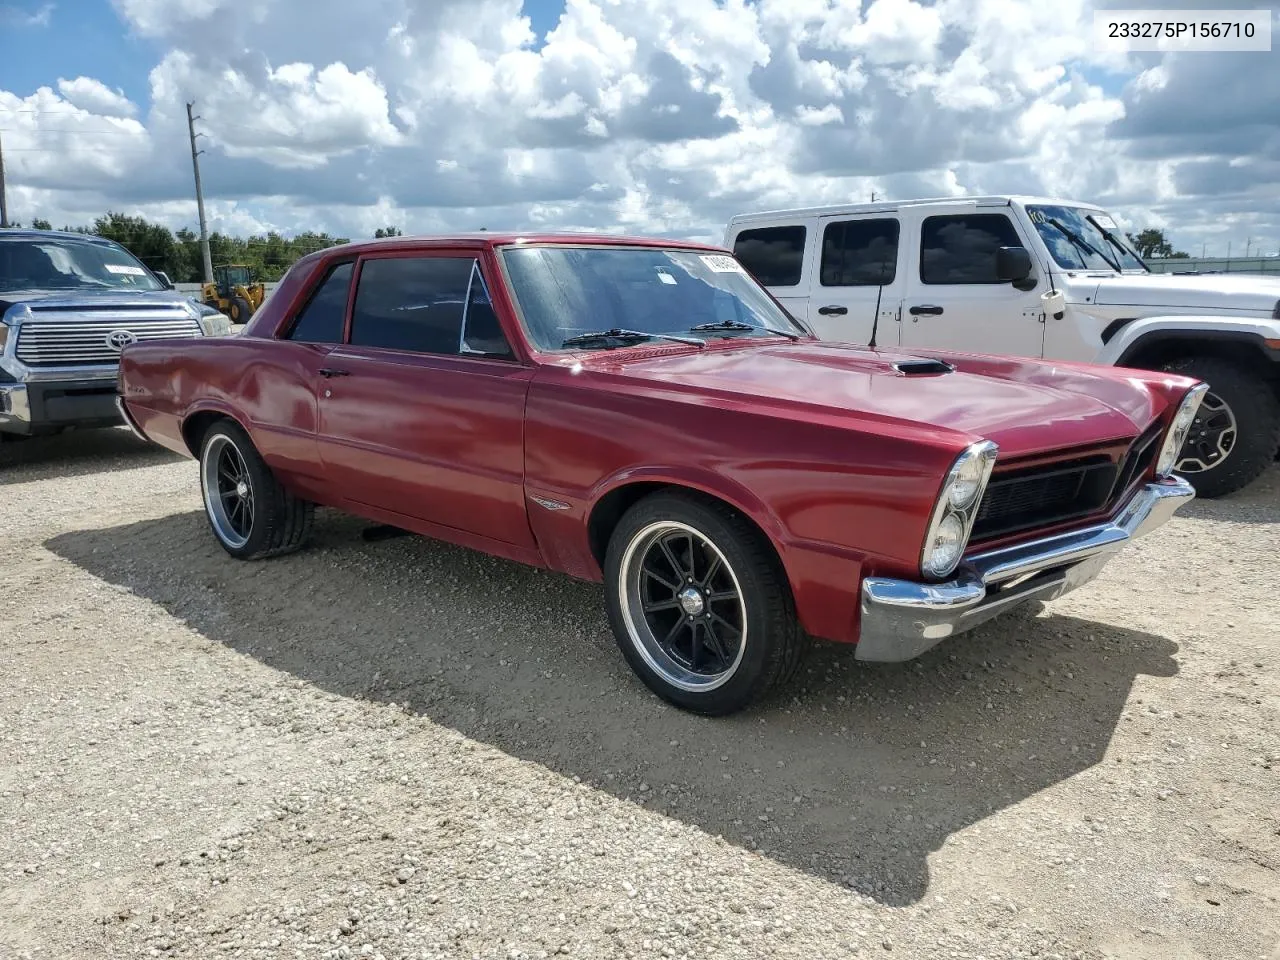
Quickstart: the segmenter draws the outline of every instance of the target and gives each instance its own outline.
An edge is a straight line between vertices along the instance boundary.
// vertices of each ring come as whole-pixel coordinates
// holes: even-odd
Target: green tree
[[[52,224],[47,220],[40,218],[35,218],[32,222],[32,228],[37,230],[52,231],[53,229]]]
[[[395,237],[399,237],[403,235],[401,230],[398,227],[392,226],[380,227],[375,230],[374,239],[379,239]]]
[[[1137,234],[1126,234],[1130,242],[1143,258],[1187,258],[1189,254],[1179,251],[1175,251],[1166,238],[1163,231],[1157,228],[1145,228]]]

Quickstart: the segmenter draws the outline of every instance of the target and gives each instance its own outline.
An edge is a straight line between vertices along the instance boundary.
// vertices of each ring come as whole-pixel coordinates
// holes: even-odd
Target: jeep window
[[[59,237],[9,237],[0,239],[0,291],[44,290],[121,289],[144,291],[158,291],[166,288],[134,257],[116,244]]]
[[[341,343],[349,290],[353,267],[353,262],[344,262],[333,267],[319,287],[299,313],[287,338],[291,340],[314,343]]]
[[[510,355],[475,260],[471,257],[424,256],[369,259],[361,264],[352,316],[350,344],[411,352],[448,355],[475,353],[503,356]]]
[[[735,256],[760,283],[770,287],[783,287],[799,285],[802,275],[803,257],[806,239],[806,228],[802,226],[783,226],[779,227],[744,230],[737,235],[734,247]]]
[[[1116,229],[1110,217],[1099,212],[1074,207],[1053,205],[1029,205],[1026,209],[1042,240],[1057,264],[1066,269],[1114,271],[1117,263],[1122,270],[1149,271],[1120,231]]]
[[[933,285],[956,284],[1000,284],[996,269],[996,255],[998,247],[1023,245],[1009,218],[1002,214],[964,214],[926,217],[922,227],[920,269],[921,282]]]
[[[565,340],[583,333],[615,329],[688,337],[692,328],[705,324],[728,325],[696,336],[770,337],[767,326],[794,336],[809,336],[731,256],[687,250],[614,246],[607,247],[529,246],[505,248],[501,253],[511,288],[532,342],[541,350],[560,350]]]
[[[820,275],[821,286],[871,286],[891,284],[895,280],[899,235],[899,224],[897,218],[842,221],[829,223],[824,230]]]

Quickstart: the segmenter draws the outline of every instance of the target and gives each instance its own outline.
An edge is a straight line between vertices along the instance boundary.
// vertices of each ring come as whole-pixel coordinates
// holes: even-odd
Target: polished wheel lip
[[[1179,454],[1184,454],[1195,439],[1211,439],[1217,456],[1207,463],[1203,457],[1184,456],[1175,464],[1174,473],[1193,474],[1206,472],[1219,467],[1228,460],[1238,438],[1238,423],[1233,410],[1221,397],[1210,390],[1205,393],[1198,411]],[[1204,429],[1209,420],[1225,419],[1224,423],[1216,428]]]
[[[219,433],[207,443],[201,457],[201,487],[206,510],[215,534],[224,544],[233,549],[239,549],[246,545],[251,534],[254,517],[253,487],[244,456],[231,438]]]
[[[683,691],[703,693],[718,689],[733,677],[741,664],[748,641],[747,610],[740,581],[725,555],[707,535],[691,525],[679,521],[667,520],[647,524],[632,537],[621,559],[617,587],[620,612],[630,641],[649,667],[667,683]],[[660,540],[675,532],[693,537],[714,556],[731,581],[739,607],[741,625],[740,639],[732,663],[723,671],[713,674],[696,673],[675,659],[663,649],[663,645],[649,625],[643,609],[644,604],[640,581],[645,560],[650,550],[658,546]],[[699,615],[708,602],[699,589],[687,586],[675,592],[673,600],[685,614],[690,614],[693,607],[697,607]],[[696,592],[697,602],[692,601]]]

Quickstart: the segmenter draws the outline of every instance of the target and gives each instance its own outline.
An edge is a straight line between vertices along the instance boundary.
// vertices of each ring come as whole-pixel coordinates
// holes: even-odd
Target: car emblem
[[[137,336],[128,330],[114,330],[107,335],[105,339],[108,346],[118,352],[122,351],[126,346],[137,342]]]

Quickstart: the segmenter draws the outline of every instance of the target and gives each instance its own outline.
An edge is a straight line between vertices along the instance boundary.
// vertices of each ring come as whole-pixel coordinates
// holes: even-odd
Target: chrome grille
[[[201,336],[199,321],[184,315],[150,316],[123,313],[109,317],[92,317],[76,316],[65,319],[43,318],[25,322],[19,326],[15,352],[17,359],[32,367],[114,364],[119,361],[120,350],[107,341],[110,336],[125,331],[137,341],[171,338],[189,338]]]

